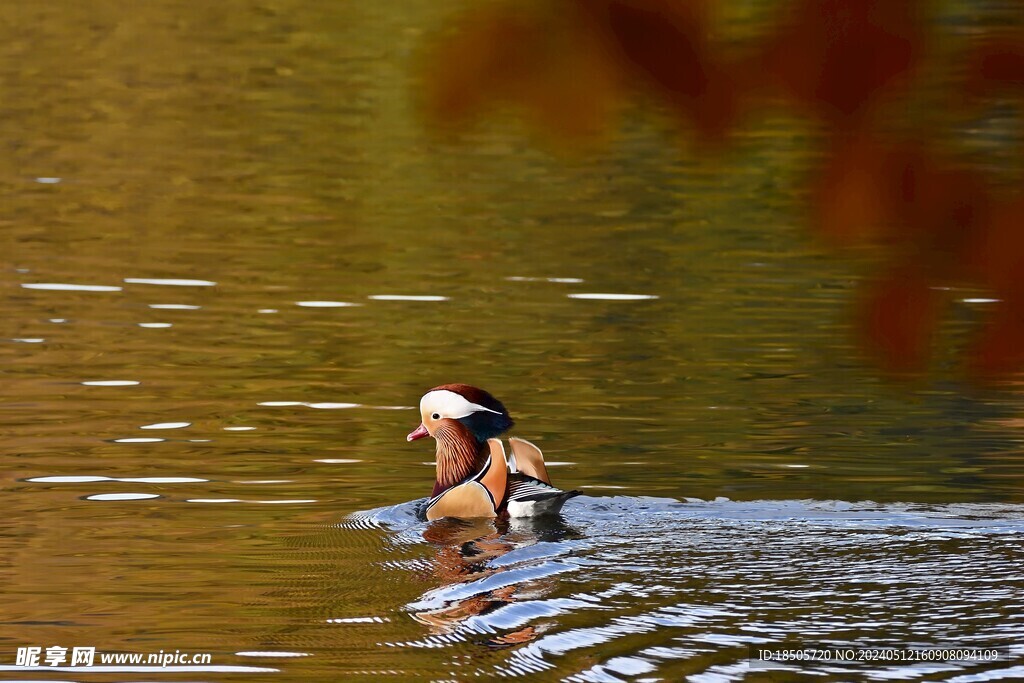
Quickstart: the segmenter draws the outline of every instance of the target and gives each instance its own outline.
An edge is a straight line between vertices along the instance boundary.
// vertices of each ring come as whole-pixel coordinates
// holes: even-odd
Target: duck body
[[[460,483],[442,490],[427,501],[423,515],[429,520],[445,517],[469,518],[474,517],[496,517],[506,514],[510,517],[531,517],[558,513],[569,498],[579,495],[578,491],[564,491],[551,485],[549,480],[538,478],[517,470],[515,449],[534,449],[539,454],[540,450],[530,442],[514,438],[510,440],[513,451],[512,459],[506,459],[502,442],[496,438],[488,440],[489,456],[484,466],[475,474]]]
[[[496,437],[512,426],[513,422],[502,404],[485,391],[468,385],[453,384],[439,386],[426,393],[419,404],[423,423],[406,438],[411,441],[430,435],[436,440],[436,478],[432,495],[422,512],[428,521],[445,517],[471,518],[478,517],[532,517],[558,513],[569,498],[579,495],[579,491],[564,491],[551,485],[540,449],[526,440],[513,437],[509,439],[511,453],[507,458],[503,443]]]

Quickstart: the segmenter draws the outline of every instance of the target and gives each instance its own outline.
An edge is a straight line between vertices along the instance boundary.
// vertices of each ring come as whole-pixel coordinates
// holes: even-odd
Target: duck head
[[[466,384],[448,384],[431,389],[420,400],[421,424],[407,436],[407,442],[430,436],[435,439],[437,472],[433,496],[457,484],[479,471],[488,462],[489,454],[488,439],[498,436],[514,425],[503,404],[484,390]]]
[[[431,389],[420,399],[421,424],[407,436],[407,441],[412,441],[428,436],[438,438],[438,430],[443,432],[448,428],[452,428],[461,433],[468,432],[478,443],[483,444],[490,438],[496,437],[511,428],[514,424],[503,404],[486,391],[466,384],[446,384]],[[457,422],[464,429],[460,429],[452,423]]]

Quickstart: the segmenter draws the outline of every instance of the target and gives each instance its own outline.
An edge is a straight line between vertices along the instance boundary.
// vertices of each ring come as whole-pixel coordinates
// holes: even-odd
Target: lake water
[[[463,680],[490,676],[579,681],[656,680],[914,680],[983,681],[1024,679],[1024,450],[1024,399],[1014,388],[981,392],[959,381],[954,350],[986,308],[976,291],[957,292],[934,377],[908,387],[885,382],[859,360],[846,323],[861,267],[820,248],[804,233],[794,171],[808,160],[805,127],[782,117],[741,136],[737,150],[713,162],[693,160],[656,115],[631,111],[611,146],[592,155],[562,159],[537,149],[516,121],[498,116],[455,145],[426,137],[416,115],[408,61],[451,9],[446,3],[408,2],[405,13],[374,10],[372,4],[229,0],[187,8],[165,1],[138,5],[9,4],[0,18],[32,29],[0,46],[3,73],[0,260],[4,510],[0,531],[0,680],[135,681]],[[556,485],[583,491],[557,519],[533,522],[418,522],[412,508],[433,486],[432,445],[406,442],[423,391],[456,380],[482,386],[503,400],[517,421],[515,433],[543,447]],[[763,664],[749,659],[751,645],[796,647],[1000,647],[996,662]],[[98,653],[210,653],[212,662],[185,669],[100,668],[17,667],[18,648],[95,647]]]

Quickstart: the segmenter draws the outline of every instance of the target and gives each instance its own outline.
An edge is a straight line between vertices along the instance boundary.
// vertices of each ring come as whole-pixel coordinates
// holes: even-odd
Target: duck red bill
[[[419,439],[425,437],[429,435],[427,430],[425,426],[421,423],[415,430],[407,435],[407,441],[411,442],[411,441]]]

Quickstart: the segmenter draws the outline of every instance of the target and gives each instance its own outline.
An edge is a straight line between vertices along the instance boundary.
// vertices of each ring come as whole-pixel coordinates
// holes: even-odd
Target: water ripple
[[[805,672],[872,679],[919,678],[943,672],[958,674],[954,680],[1010,680],[1017,668],[990,669],[971,662],[926,662],[914,667],[869,663],[765,663],[748,661],[750,647],[785,643],[838,648],[929,646],[956,642],[990,647],[1011,642],[1024,624],[1023,573],[1017,569],[1024,558],[1024,506],[993,504],[887,504],[805,500],[737,502],[722,498],[711,501],[626,497],[597,498],[581,496],[568,502],[562,516],[546,520],[421,522],[416,516],[420,500],[355,515],[336,527],[352,532],[384,534],[380,569],[431,575],[436,583],[399,609],[426,631],[418,637],[384,640],[389,648],[451,652],[452,662],[481,647],[504,654],[474,675],[543,675],[553,680],[594,681],[634,679],[725,681],[744,679],[753,668],[777,674]],[[428,556],[403,557],[419,546]]]

